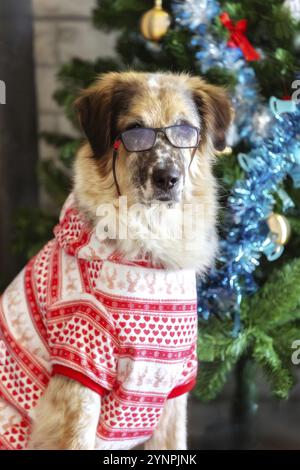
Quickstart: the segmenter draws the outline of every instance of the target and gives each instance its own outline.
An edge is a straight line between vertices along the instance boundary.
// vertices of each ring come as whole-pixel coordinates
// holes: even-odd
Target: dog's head
[[[122,195],[127,197],[127,208],[139,207],[139,215],[132,211],[125,212],[124,221],[134,235],[123,240],[117,235],[113,237],[118,249],[133,259],[140,249],[151,254],[152,258],[170,267],[194,267],[201,273],[211,264],[216,250],[216,199],[215,182],[212,171],[213,151],[223,149],[226,144],[226,132],[231,120],[230,106],[224,89],[208,84],[199,78],[183,74],[158,73],[154,74],[128,72],[124,73],[110,73],[103,76],[92,86],[83,92],[76,102],[81,124],[88,140],[78,154],[75,165],[75,193],[79,206],[96,225],[99,220],[97,210],[103,203],[119,205],[117,187],[113,172],[114,142],[122,137],[115,164],[116,179]],[[197,217],[197,230],[193,229],[195,236],[191,242],[188,230],[184,231],[186,223],[182,210],[185,205],[202,207]],[[140,129],[158,129],[155,140],[144,135]],[[183,236],[175,240],[173,236],[179,227],[183,227]],[[194,148],[182,148],[181,142],[192,143]],[[196,129],[197,139],[188,137],[192,129]],[[123,223],[123,212],[118,210],[119,225]],[[149,236],[143,236],[149,226],[153,230]],[[162,207],[165,214],[157,221]],[[172,208],[179,208],[179,212],[174,215]],[[143,144],[143,151],[135,150]],[[189,220],[195,221],[193,215]],[[131,137],[128,142],[128,132]]]
[[[113,144],[122,134],[130,129],[148,128],[155,129],[167,128],[171,126],[191,126],[200,134],[196,145],[198,149],[195,160],[210,149],[222,150],[225,146],[225,136],[231,117],[229,102],[223,89],[208,84],[201,79],[184,74],[179,75],[162,73],[152,74],[129,72],[126,73],[109,73],[104,75],[92,86],[83,92],[76,102],[80,122],[89,143],[89,157],[94,160],[96,170],[103,178],[107,177],[116,195],[116,188],[111,181]],[[174,132],[174,128],[166,132],[158,131],[152,148],[141,151],[120,146],[116,163],[116,173],[122,195],[130,196],[132,202],[177,201],[182,199],[187,182],[191,162],[195,149],[175,147],[168,138]],[[180,128],[180,132],[192,132],[190,127]],[[141,134],[137,133],[137,138],[141,140]]]

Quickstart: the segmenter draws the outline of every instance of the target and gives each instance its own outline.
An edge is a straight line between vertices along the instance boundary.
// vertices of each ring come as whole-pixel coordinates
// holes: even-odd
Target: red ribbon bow
[[[224,12],[220,14],[220,19],[225,28],[229,30],[230,36],[227,44],[230,47],[239,47],[241,50],[246,60],[251,61],[261,59],[259,54],[250,43],[245,34],[247,27],[247,20],[245,19],[240,20],[234,24],[230,18],[228,13]]]

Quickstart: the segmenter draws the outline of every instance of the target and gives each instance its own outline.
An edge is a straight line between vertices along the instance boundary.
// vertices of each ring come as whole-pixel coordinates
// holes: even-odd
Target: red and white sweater
[[[194,386],[197,369],[196,349],[197,327],[195,274],[192,270],[168,270],[150,267],[147,262],[129,263],[101,241],[75,206],[72,194],[64,206],[59,223],[54,230],[55,236],[29,263],[6,290],[0,300],[0,449],[25,449],[36,404],[46,388],[51,376],[60,374],[78,381],[101,395],[101,410],[96,438],[96,449],[130,449],[148,439],[157,425],[166,400],[188,392]]]

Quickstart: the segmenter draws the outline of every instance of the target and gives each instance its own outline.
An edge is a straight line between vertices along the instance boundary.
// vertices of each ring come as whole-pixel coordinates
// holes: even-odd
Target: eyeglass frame
[[[142,152],[150,150],[155,146],[157,138],[157,134],[160,132],[164,134],[164,135],[168,141],[174,148],[189,149],[197,148],[199,144],[201,135],[200,132],[200,128],[189,124],[180,124],[176,125],[163,127],[162,128],[140,127],[134,127],[130,129],[128,129],[119,134],[115,140],[115,142],[120,141],[121,141],[123,145],[127,152]],[[148,148],[140,150],[129,150],[126,146],[123,139],[123,135],[126,131],[127,132],[134,129],[147,129],[151,130],[155,132],[155,137],[154,142],[152,146]],[[166,129],[168,129],[176,127],[184,127],[182,126],[187,126],[197,131],[197,141],[196,145],[190,146],[177,146],[172,143],[168,137],[167,132],[166,134]]]
[[[113,176],[117,191],[118,195],[121,196],[121,193],[117,178],[116,171],[116,161],[120,144],[122,143],[126,151],[133,152],[142,152],[147,151],[153,148],[156,142],[157,134],[158,132],[162,132],[170,143],[174,148],[190,149],[194,149],[191,156],[191,160],[189,166],[190,169],[195,153],[199,144],[201,135],[200,134],[200,128],[188,124],[184,124],[192,128],[196,129],[197,133],[197,145],[193,146],[185,147],[178,147],[172,144],[169,139],[164,130],[173,127],[178,127],[182,125],[169,126],[162,128],[149,128],[141,127],[141,129],[150,129],[155,131],[155,139],[153,144],[150,148],[142,150],[133,151],[131,150],[127,150],[126,146],[123,141],[122,134],[132,129],[125,130],[117,136],[114,142],[113,149],[113,155],[112,164]]]

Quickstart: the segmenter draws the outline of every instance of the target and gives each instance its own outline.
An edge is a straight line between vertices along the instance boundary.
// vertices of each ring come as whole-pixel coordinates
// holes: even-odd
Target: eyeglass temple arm
[[[119,198],[121,195],[120,188],[117,180],[116,169],[116,161],[118,153],[119,148],[121,144],[121,140],[118,136],[113,145],[113,150],[112,167],[114,180],[118,194]]]
[[[193,150],[191,154],[191,158],[188,169],[190,169],[192,163],[196,152],[198,148],[199,147],[195,147],[194,149],[193,147]]]

